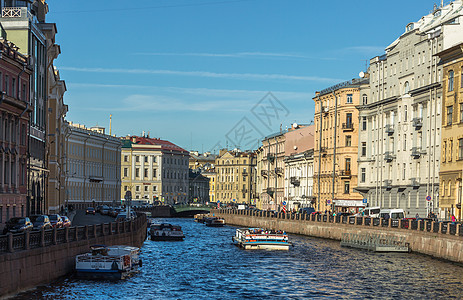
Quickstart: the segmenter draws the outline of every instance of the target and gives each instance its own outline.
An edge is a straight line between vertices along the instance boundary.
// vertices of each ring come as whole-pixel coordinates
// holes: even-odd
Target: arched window
[[[410,86],[408,81],[407,80],[404,84],[404,94],[408,94],[410,90]]]
[[[450,70],[448,74],[448,90],[449,92],[454,90],[454,71],[452,70]]]

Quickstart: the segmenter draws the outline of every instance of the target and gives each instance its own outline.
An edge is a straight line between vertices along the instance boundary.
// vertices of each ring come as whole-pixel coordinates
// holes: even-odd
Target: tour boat
[[[142,266],[142,261],[139,255],[139,248],[135,247],[122,245],[118,246],[112,246],[96,245],[91,247],[91,252],[79,255],[76,256],[76,270],[78,277],[89,279],[123,279],[138,271],[138,268]]]
[[[158,241],[162,241],[183,240],[185,236],[184,235],[182,230],[180,226],[165,223],[161,224],[154,224],[150,226],[150,232],[151,240]]]
[[[206,226],[215,227],[220,227],[225,225],[225,220],[223,218],[213,217],[207,217],[206,219],[205,217],[205,222]]]
[[[235,236],[233,238],[234,243],[238,246],[244,249],[257,249],[280,250],[289,250],[290,243],[288,237],[286,233],[282,231],[268,230],[261,228],[241,228],[236,230]]]

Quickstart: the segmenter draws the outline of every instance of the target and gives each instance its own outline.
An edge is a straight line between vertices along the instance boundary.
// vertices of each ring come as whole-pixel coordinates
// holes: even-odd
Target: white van
[[[368,207],[364,209],[363,210],[360,214],[366,217],[377,218],[379,217],[381,211],[379,206],[377,207]]]
[[[383,218],[387,215],[389,215],[389,218],[392,219],[403,219],[404,217],[404,210],[402,209],[382,209],[380,212],[380,217]]]

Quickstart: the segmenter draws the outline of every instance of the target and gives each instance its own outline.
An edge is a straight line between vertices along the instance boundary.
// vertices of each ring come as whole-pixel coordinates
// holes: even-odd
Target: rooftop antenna
[[[109,131],[109,135],[112,136],[112,114],[110,114],[110,118]]]

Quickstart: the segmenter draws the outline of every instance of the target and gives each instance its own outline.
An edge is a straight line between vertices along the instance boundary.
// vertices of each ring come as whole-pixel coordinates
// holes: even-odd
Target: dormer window
[[[441,15],[441,10],[438,10],[434,12],[434,17],[440,17]]]
[[[412,31],[414,28],[414,23],[411,23],[407,25],[406,28],[406,32]]]

